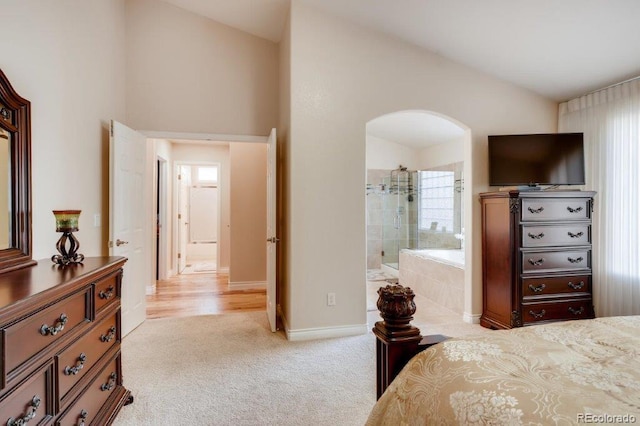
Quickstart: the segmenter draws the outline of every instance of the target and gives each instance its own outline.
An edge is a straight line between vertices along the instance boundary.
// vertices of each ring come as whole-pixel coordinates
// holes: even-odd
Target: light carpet
[[[301,342],[288,342],[282,332],[273,333],[269,330],[265,312],[253,312],[180,318],[147,320],[122,341],[123,381],[136,400],[123,408],[113,424],[117,426],[129,425],[363,425],[375,401],[375,338],[371,332],[359,336]]]

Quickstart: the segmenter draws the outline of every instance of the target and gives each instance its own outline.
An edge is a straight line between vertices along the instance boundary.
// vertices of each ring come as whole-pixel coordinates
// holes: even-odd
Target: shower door
[[[413,185],[416,172],[398,169],[390,173],[388,185],[389,190],[383,198],[383,213],[382,264],[395,269],[399,269],[399,253],[402,249],[415,247],[417,232],[417,205]]]

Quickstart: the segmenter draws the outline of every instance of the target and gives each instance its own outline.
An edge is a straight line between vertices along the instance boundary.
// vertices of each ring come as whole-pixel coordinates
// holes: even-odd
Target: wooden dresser
[[[501,329],[562,320],[593,318],[591,255],[591,218],[595,192],[581,191],[507,191],[484,193],[480,195],[482,206],[483,310],[480,322],[484,327]]]
[[[85,259],[82,264],[60,267],[42,259],[34,266],[0,274],[0,322],[2,359],[0,365],[0,423],[10,426],[51,424],[62,425],[103,425],[111,423],[122,406],[132,400],[129,391],[123,387],[120,355],[121,323],[120,303],[122,270],[126,257],[97,257]]]

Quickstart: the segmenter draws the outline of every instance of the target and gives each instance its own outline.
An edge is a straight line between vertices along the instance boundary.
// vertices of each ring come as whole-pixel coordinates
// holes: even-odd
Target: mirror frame
[[[30,102],[18,95],[1,69],[0,72],[0,126],[9,132],[11,136],[10,143],[11,179],[9,191],[11,195],[10,242],[10,248],[0,250],[0,273],[22,268],[36,264],[32,257],[32,222],[31,199],[31,135]]]

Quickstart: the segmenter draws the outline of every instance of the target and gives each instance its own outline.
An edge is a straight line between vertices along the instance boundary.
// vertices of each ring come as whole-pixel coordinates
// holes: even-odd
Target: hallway
[[[228,273],[198,273],[180,275],[164,280],[157,281],[155,290],[147,293],[147,319],[204,315],[256,311],[264,311],[266,307],[266,292],[264,288],[232,290],[228,288]]]

